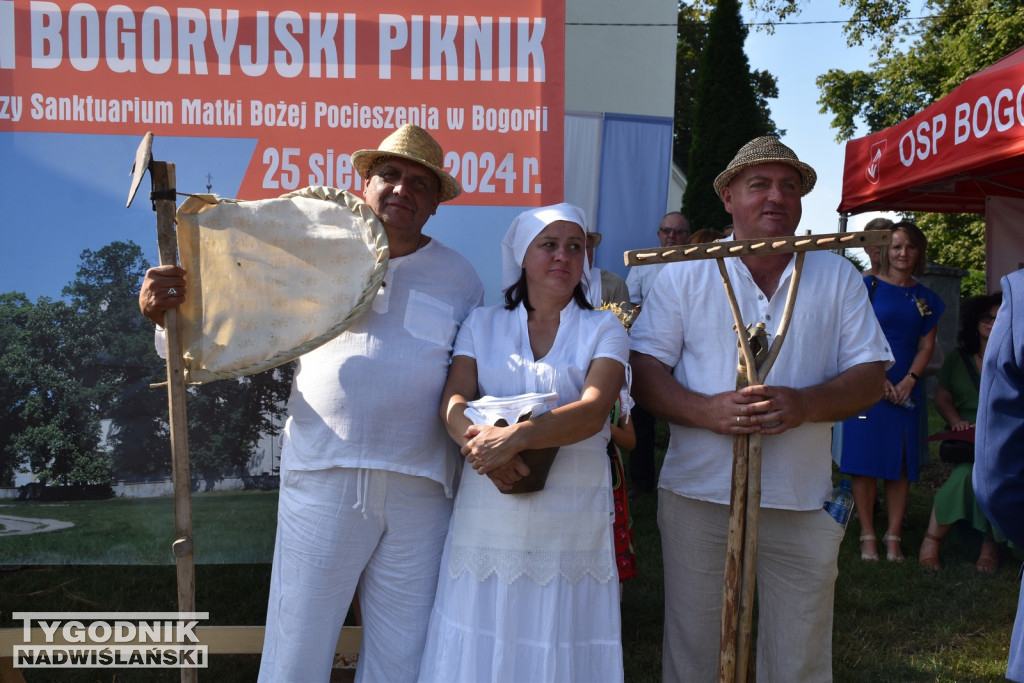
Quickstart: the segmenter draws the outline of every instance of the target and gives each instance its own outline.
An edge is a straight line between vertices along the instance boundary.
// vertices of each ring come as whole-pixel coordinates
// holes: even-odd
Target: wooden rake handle
[[[863,231],[865,232],[793,236],[764,239],[753,239],[683,245],[671,247],[643,249],[624,252],[624,261],[627,266],[632,266],[704,259],[777,254],[875,246],[887,246],[891,241],[891,232],[886,230]]]

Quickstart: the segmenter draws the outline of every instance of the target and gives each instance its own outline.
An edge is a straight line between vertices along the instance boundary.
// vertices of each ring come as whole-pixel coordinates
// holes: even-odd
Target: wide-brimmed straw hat
[[[389,135],[381,142],[378,149],[365,149],[356,151],[351,157],[352,164],[361,177],[366,178],[367,174],[377,160],[387,157],[395,157],[412,161],[427,167],[438,177],[440,184],[441,202],[450,200],[461,194],[462,189],[457,180],[443,169],[444,155],[441,146],[428,132],[416,125],[406,124]]]
[[[800,161],[794,151],[782,143],[776,136],[762,136],[754,139],[742,146],[724,171],[719,174],[714,181],[715,192],[721,197],[722,191],[732,180],[737,175],[749,167],[762,164],[779,163],[789,165],[798,171],[802,180],[802,196],[808,194],[813,188],[816,182],[816,173],[812,167]]]

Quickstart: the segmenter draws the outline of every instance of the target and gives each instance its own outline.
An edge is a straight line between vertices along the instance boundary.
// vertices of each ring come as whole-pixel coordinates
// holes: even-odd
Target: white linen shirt
[[[666,264],[662,263],[640,266],[631,266],[627,275],[626,282],[629,293],[631,303],[643,305],[658,275]]]
[[[630,333],[632,350],[652,356],[672,368],[675,379],[690,390],[707,396],[735,389],[738,359],[737,334],[733,331],[734,320],[716,262],[710,259],[668,264],[659,275]],[[865,288],[855,268],[843,258],[827,252],[807,252],[789,332],[765,384],[801,388],[820,384],[859,364],[876,361],[893,362],[890,350],[871,308]],[[805,424],[777,435],[763,437],[762,507],[796,510],[819,509],[831,487],[831,422]],[[730,500],[733,436],[670,423],[670,441],[658,486],[687,497],[728,505]],[[792,258],[771,301],[761,291],[740,258],[726,258],[725,263],[746,325],[764,321],[770,343],[781,319],[793,270]]]
[[[444,485],[449,496],[460,459],[454,443],[449,439],[438,412],[456,332],[471,310],[483,303],[483,286],[471,264],[459,253],[434,240],[409,255],[390,259],[385,279],[369,310],[340,336],[301,357],[294,378],[282,451],[282,469],[308,470],[344,467],[386,470],[430,478]]]

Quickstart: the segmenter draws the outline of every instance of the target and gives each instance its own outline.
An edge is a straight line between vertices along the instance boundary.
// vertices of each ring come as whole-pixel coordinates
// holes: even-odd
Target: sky
[[[34,301],[39,297],[61,298],[61,291],[74,277],[84,249],[98,250],[115,240],[132,240],[142,246],[149,261],[157,262],[155,216],[148,199],[148,176],[130,208],[125,208],[138,136],[83,136],[50,134],[0,133],[0,236],[0,292],[21,291]],[[801,229],[823,234],[838,231],[836,208],[840,202],[844,146],[835,141],[828,116],[818,112],[816,77],[830,68],[866,69],[872,56],[867,48],[847,48],[841,26],[849,12],[834,2],[816,1],[789,24],[777,25],[774,35],[752,29],[745,46],[752,69],[766,69],[777,77],[781,97],[770,101],[774,121],[786,133],[783,140],[818,172],[817,188],[805,198]],[[178,190],[203,193],[211,182],[214,194],[235,197],[244,170],[238,160],[250,157],[254,141],[158,137],[153,146],[154,159],[176,162]],[[478,225],[473,241],[485,247],[479,259],[496,261],[501,237],[519,208],[442,207],[427,231],[449,245],[459,241],[452,225]],[[849,229],[856,230],[874,215],[853,217]],[[496,294],[488,283],[488,301],[495,301]],[[761,19],[747,13],[748,22]]]

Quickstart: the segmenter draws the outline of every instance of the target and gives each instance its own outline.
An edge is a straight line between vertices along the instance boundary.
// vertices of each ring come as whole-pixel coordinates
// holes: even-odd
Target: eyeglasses
[[[659,228],[658,231],[663,234],[676,236],[677,235],[688,235],[690,230],[683,229],[663,228]]]

